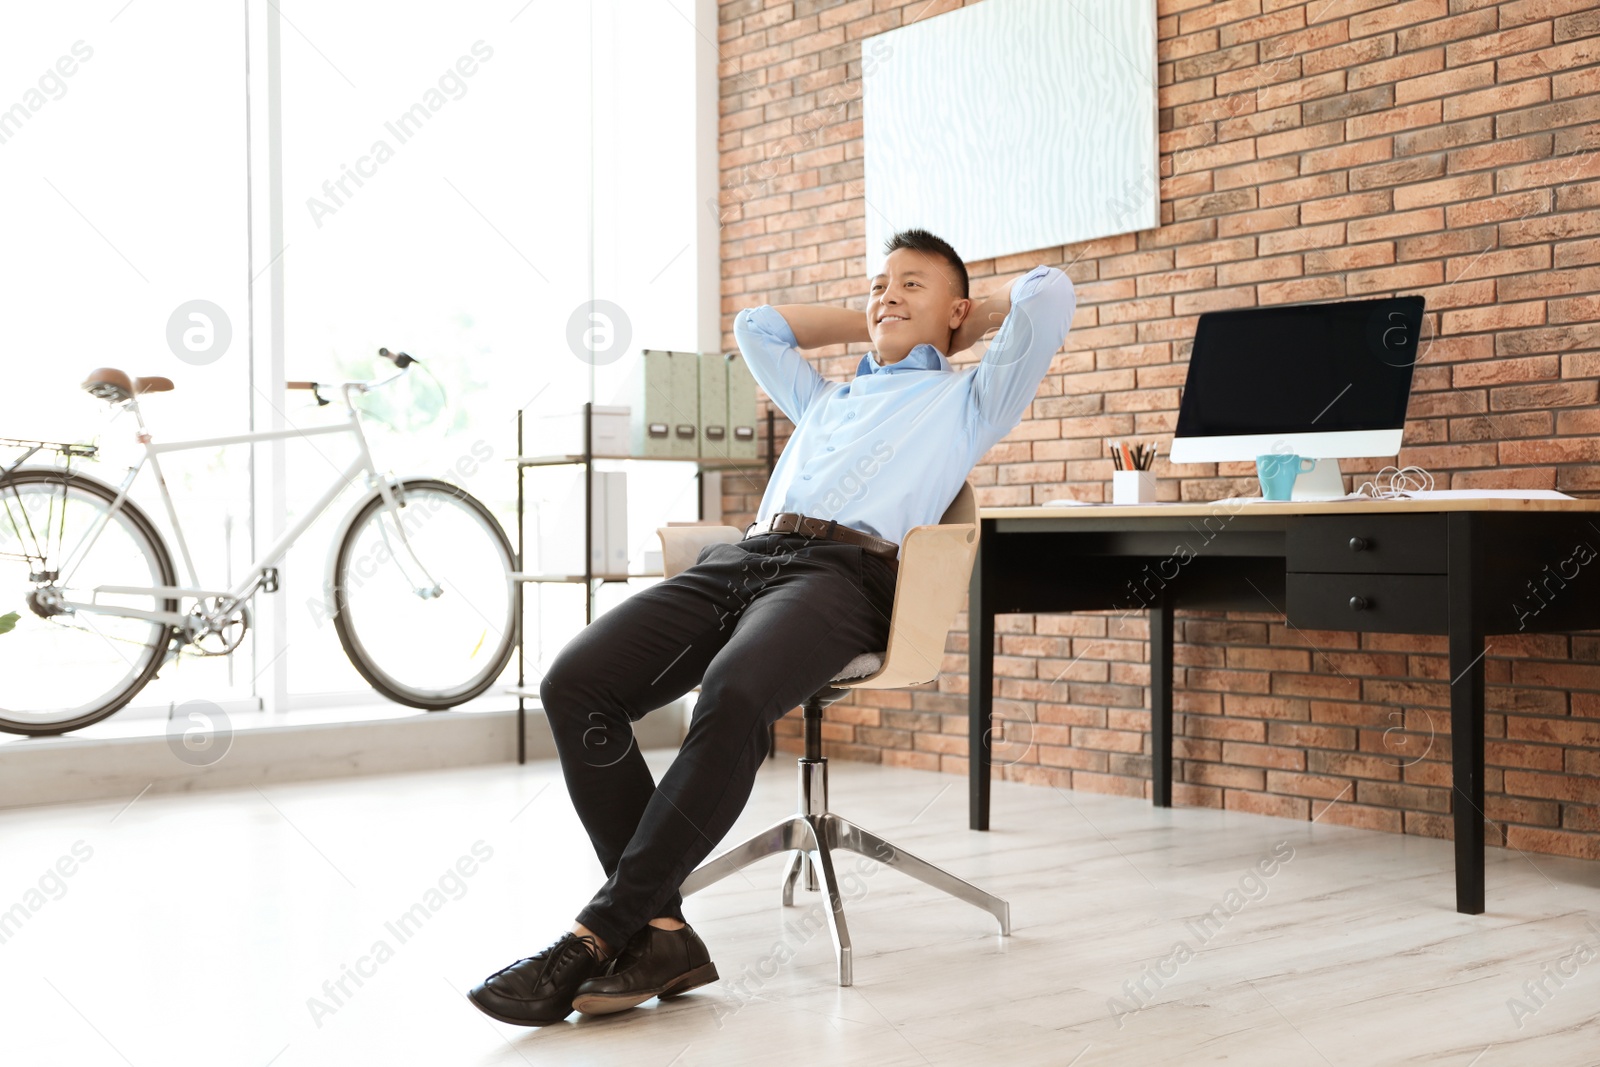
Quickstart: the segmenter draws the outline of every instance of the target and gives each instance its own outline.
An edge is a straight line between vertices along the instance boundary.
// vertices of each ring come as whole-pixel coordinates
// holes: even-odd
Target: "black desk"
[[[1143,611],[1149,619],[1153,802],[1171,805],[1173,611],[1180,610],[1280,611],[1295,628],[1449,635],[1452,795],[1458,912],[1483,912],[1484,639],[1495,634],[1600,629],[1600,500],[1455,499],[1427,501],[1232,502],[1121,506],[984,508],[969,600],[970,826],[986,831],[989,817],[995,614],[1104,610]]]

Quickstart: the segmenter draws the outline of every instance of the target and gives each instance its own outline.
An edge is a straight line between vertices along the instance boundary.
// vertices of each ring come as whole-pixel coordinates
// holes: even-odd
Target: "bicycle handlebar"
[[[420,364],[421,361],[404,352],[395,353],[381,346],[377,355],[391,361],[398,368],[398,372],[390,377],[378,380],[333,382],[321,382],[301,380],[285,381],[284,386],[286,390],[299,390],[311,392],[321,407],[330,403],[318,392],[322,388],[338,389],[347,393],[351,390],[363,393],[386,385],[402,376],[411,364]]]

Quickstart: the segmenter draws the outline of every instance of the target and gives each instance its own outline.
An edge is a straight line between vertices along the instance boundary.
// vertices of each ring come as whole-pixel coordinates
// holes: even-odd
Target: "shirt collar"
[[[914,346],[904,358],[886,366],[878,363],[873,352],[866,353],[859,362],[856,373],[858,377],[864,375],[876,373],[888,373],[903,369],[936,370],[948,370],[953,369],[947,358],[929,343],[921,343]]]

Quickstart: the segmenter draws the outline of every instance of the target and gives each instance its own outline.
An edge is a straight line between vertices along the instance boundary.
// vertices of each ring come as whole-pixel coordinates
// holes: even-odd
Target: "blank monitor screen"
[[[1420,295],[1377,299],[1239,309],[1204,313],[1198,323],[1176,430],[1178,438],[1401,429],[1404,424],[1424,303]]]

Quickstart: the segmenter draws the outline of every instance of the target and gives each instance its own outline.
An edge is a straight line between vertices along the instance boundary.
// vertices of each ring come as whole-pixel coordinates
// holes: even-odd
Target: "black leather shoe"
[[[520,960],[490,976],[468,993],[470,1001],[487,1015],[499,1021],[515,1025],[540,1026],[560,1021],[573,1011],[573,995],[581,983],[605,966],[589,949],[595,944],[592,938],[568,932],[544,950],[531,957]]]
[[[573,1008],[585,1014],[603,1014],[626,1010],[654,997],[664,998],[677,995],[717,980],[719,975],[704,943],[688,925],[676,930],[667,930],[647,925],[630,939],[623,951],[606,963],[600,973],[582,982],[573,998]]]

